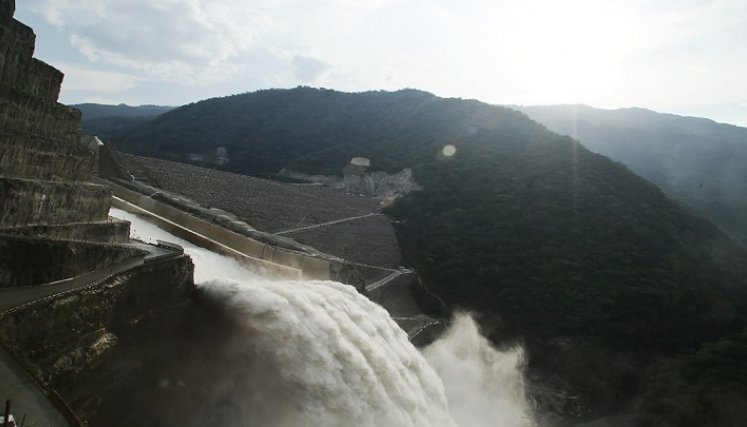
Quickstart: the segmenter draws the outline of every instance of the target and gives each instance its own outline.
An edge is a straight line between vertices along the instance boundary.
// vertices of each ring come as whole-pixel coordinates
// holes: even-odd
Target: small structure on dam
[[[272,181],[169,161],[114,153],[120,164],[114,168],[102,168],[102,175],[110,176],[115,195],[175,223],[180,224],[253,257],[300,269],[306,279],[330,279],[353,285],[362,293],[386,308],[415,343],[426,343],[440,327],[441,322],[423,314],[416,300],[439,302],[422,286],[415,273],[401,267],[402,259],[391,220],[380,212],[381,200],[349,194],[337,188]],[[134,181],[116,178],[134,177]]]

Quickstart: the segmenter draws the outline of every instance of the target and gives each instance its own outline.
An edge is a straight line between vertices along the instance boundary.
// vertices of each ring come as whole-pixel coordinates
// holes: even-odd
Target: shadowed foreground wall
[[[136,366],[146,366],[150,354],[159,353],[160,337],[171,333],[170,325],[180,320],[189,301],[193,268],[189,257],[179,252],[146,260],[140,265],[114,275],[109,267],[126,259],[142,257],[145,253],[129,245],[129,223],[109,218],[111,188],[90,181],[92,153],[80,140],[80,112],[57,102],[63,76],[61,72],[33,57],[35,42],[34,30],[13,18],[15,4],[13,0],[0,0],[0,287],[25,286],[11,291],[22,296],[16,306],[10,298],[0,314],[0,352],[7,350],[28,370],[54,402],[60,403],[53,389],[67,400],[73,392],[88,398],[86,408],[75,407],[76,413],[85,415],[100,402],[101,389],[95,379],[99,372],[106,371],[112,359],[126,353]],[[82,287],[40,299],[37,285],[74,276],[81,280]],[[109,272],[103,280],[95,280],[85,272]],[[63,292],[56,284],[43,289]],[[125,378],[137,382],[137,371]],[[18,396],[2,396],[13,399],[18,406]]]
[[[40,300],[20,309],[0,315],[0,337],[6,346],[46,385],[65,395],[86,386],[86,382],[120,347],[137,346],[139,341],[150,334],[158,336],[168,335],[173,318],[180,322],[183,315],[182,307],[188,303],[188,291],[192,286],[192,266],[185,254],[110,277],[99,284]],[[97,396],[95,390],[90,390],[91,396]]]
[[[104,221],[108,218],[110,189],[87,181],[90,171],[92,154],[79,140],[80,112],[56,102],[64,74],[34,57],[35,36],[34,30],[12,18],[15,7],[13,0],[0,0],[0,210],[0,234],[10,234],[21,228],[32,226],[58,226],[66,224],[79,224],[75,229],[85,236],[85,227],[81,223]]]

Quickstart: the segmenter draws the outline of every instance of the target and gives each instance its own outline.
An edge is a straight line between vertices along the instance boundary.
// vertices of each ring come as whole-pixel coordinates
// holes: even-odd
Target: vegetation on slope
[[[73,105],[71,106],[78,109],[82,112],[81,125],[81,130],[83,134],[92,135],[96,135],[103,140],[110,141],[119,137],[126,132],[135,127],[151,121],[161,114],[174,109],[174,107],[149,105],[135,106],[129,106],[124,104],[114,105],[96,104],[89,103]]]
[[[75,104],[71,106],[81,111],[83,120],[90,120],[105,117],[119,117],[123,118],[144,117],[154,117],[172,110],[176,107],[151,105],[131,106],[124,104],[113,105],[89,103],[83,104]]]
[[[403,252],[435,292],[448,301],[487,313],[499,313],[509,329],[527,337],[544,338],[563,336],[577,337],[613,347],[634,347],[672,351],[710,340],[745,323],[747,296],[747,258],[746,253],[709,223],[695,217],[663,195],[658,188],[629,172],[624,166],[590,152],[569,138],[551,137],[539,142],[513,141],[496,134],[484,134],[461,143],[453,160],[420,165],[414,172],[424,190],[409,196],[390,209],[391,214],[402,221],[397,227]]]
[[[635,172],[657,184],[668,194],[687,203],[747,246],[747,128],[717,123],[707,119],[663,114],[636,108],[613,110],[603,110],[580,105],[518,107],[522,111],[557,133],[569,135],[579,140],[590,149],[627,165]]]
[[[431,159],[444,142],[484,129],[498,129],[510,135],[538,130],[546,131],[514,110],[491,106],[475,101],[438,98],[431,94],[414,90],[392,92],[369,92],[357,94],[307,88],[298,88],[293,90],[269,90],[203,101],[174,110],[116,140],[118,147],[131,153],[188,162],[192,153],[207,159],[214,158],[217,149],[223,146],[230,161],[213,165],[224,170],[253,175],[271,175],[286,167],[301,172],[340,175],[353,155],[371,158],[372,169],[393,172]]]
[[[518,112],[473,101],[440,98],[414,90],[352,94],[306,88],[273,90],[204,101],[169,112],[118,139],[119,146],[130,152],[185,161],[194,153],[207,158],[221,146],[231,160],[213,166],[253,175],[273,174],[283,167],[307,173],[339,174],[352,156],[370,157],[373,169],[394,172],[412,166],[422,191],[411,193],[388,210],[398,221],[398,237],[406,262],[417,269],[426,283],[451,306],[477,310],[489,319],[499,317],[504,332],[525,338],[530,345],[563,338],[579,344],[578,348],[597,348],[622,352],[634,350],[659,355],[676,355],[747,327],[747,253],[710,223],[699,218],[622,165],[590,151],[572,139],[555,134]],[[624,378],[607,388],[626,387],[627,396],[637,392],[635,382],[626,380],[627,373],[613,372],[609,378]],[[457,147],[451,158],[440,153],[447,143]],[[567,373],[579,383],[592,376]],[[585,391],[601,394],[596,384]],[[589,358],[606,353],[585,351]],[[603,366],[605,361],[596,360],[588,365]]]
[[[712,344],[705,345],[699,351],[680,357],[660,366],[650,378],[647,390],[643,397],[643,402],[639,424],[646,427],[667,425],[686,427],[714,427],[743,425],[747,415],[747,407],[744,403],[747,399],[747,328],[740,333],[727,336]]]
[[[140,154],[187,160],[191,152],[207,154],[223,146],[230,159],[222,168],[249,174],[271,174],[285,167],[308,173],[339,174],[353,156],[370,157],[373,169],[395,172],[405,167],[415,167],[415,177],[424,190],[410,195],[389,211],[400,220],[399,236],[406,259],[447,302],[490,313],[499,313],[511,330],[530,337],[578,336],[608,345],[639,345],[670,350],[695,345],[744,326],[747,301],[747,258],[744,251],[714,228],[667,198],[654,186],[603,156],[594,154],[569,138],[556,135],[517,111],[469,100],[439,98],[421,91],[346,93],[308,88],[269,90],[203,101],[173,110],[134,130],[117,141],[122,149]],[[451,159],[439,154],[445,144],[455,144],[458,152]]]

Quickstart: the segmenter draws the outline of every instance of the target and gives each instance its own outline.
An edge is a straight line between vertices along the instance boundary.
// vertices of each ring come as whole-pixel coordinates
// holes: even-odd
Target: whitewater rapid
[[[497,352],[480,334],[474,321],[467,315],[458,316],[444,336],[420,352],[409,341],[404,331],[392,320],[387,311],[356,291],[354,287],[330,281],[282,281],[265,278],[247,270],[234,260],[211,252],[170,234],[135,215],[113,208],[110,215],[132,222],[131,237],[148,242],[164,240],[182,245],[195,263],[195,283],[223,304],[251,338],[251,346],[235,350],[259,355],[273,367],[255,374],[279,402],[271,425],[293,427],[307,426],[434,427],[531,426],[530,412],[525,399],[521,371],[522,351]]]

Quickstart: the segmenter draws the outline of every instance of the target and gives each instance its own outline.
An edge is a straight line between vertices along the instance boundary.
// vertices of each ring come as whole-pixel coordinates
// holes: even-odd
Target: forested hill
[[[105,140],[110,141],[117,138],[130,129],[136,126],[149,122],[159,115],[171,110],[176,107],[151,105],[131,106],[123,104],[113,105],[87,103],[73,105],[71,106],[78,109],[82,112],[81,125],[82,133],[90,135],[96,135]]]
[[[338,174],[353,156],[370,157],[373,170],[394,171],[411,166],[423,190],[408,195],[388,211],[397,221],[398,238],[407,263],[417,269],[426,284],[452,307],[464,307],[480,312],[485,323],[499,325],[504,336],[522,336],[529,345],[531,360],[540,360],[542,343],[566,343],[552,351],[576,349],[571,364],[557,368],[580,393],[611,403],[634,393],[643,372],[631,362],[619,369],[588,347],[623,352],[674,355],[747,327],[747,253],[710,223],[699,218],[621,164],[588,150],[572,139],[553,133],[519,112],[471,100],[445,99],[414,90],[354,94],[298,87],[293,90],[271,90],[204,101],[173,110],[133,130],[117,142],[124,151],[186,161],[192,153],[208,157],[222,146],[229,155],[225,169],[254,175],[271,174],[285,167],[309,173]],[[444,156],[441,149],[451,143],[456,149],[454,156]]]
[[[579,105],[515,107],[556,132],[572,136],[592,150],[625,164],[638,174],[652,181],[669,194],[687,203],[738,239],[747,246],[747,128],[717,123],[707,119],[663,114],[636,108],[605,110]]]
[[[124,104],[113,105],[90,103],[76,104],[70,106],[82,111],[82,120],[90,120],[105,117],[122,117],[126,118],[150,116],[154,117],[174,109],[176,107],[151,105],[131,106]]]
[[[290,90],[270,90],[207,100],[185,106],[160,116],[152,122],[135,129],[116,141],[119,147],[134,154],[147,155],[181,161],[199,158],[198,162],[210,163],[220,146],[226,150],[228,162],[218,167],[229,171],[257,175],[273,174],[286,167],[302,172],[340,175],[353,154],[370,158],[373,170],[396,172],[408,166],[433,159],[441,144],[469,136],[481,129],[496,129],[507,135],[528,139],[534,132],[541,136],[550,134],[541,126],[528,120],[520,112],[500,107],[493,107],[477,101],[439,98],[429,93],[413,90],[390,92],[345,93],[325,89],[299,88]]]

